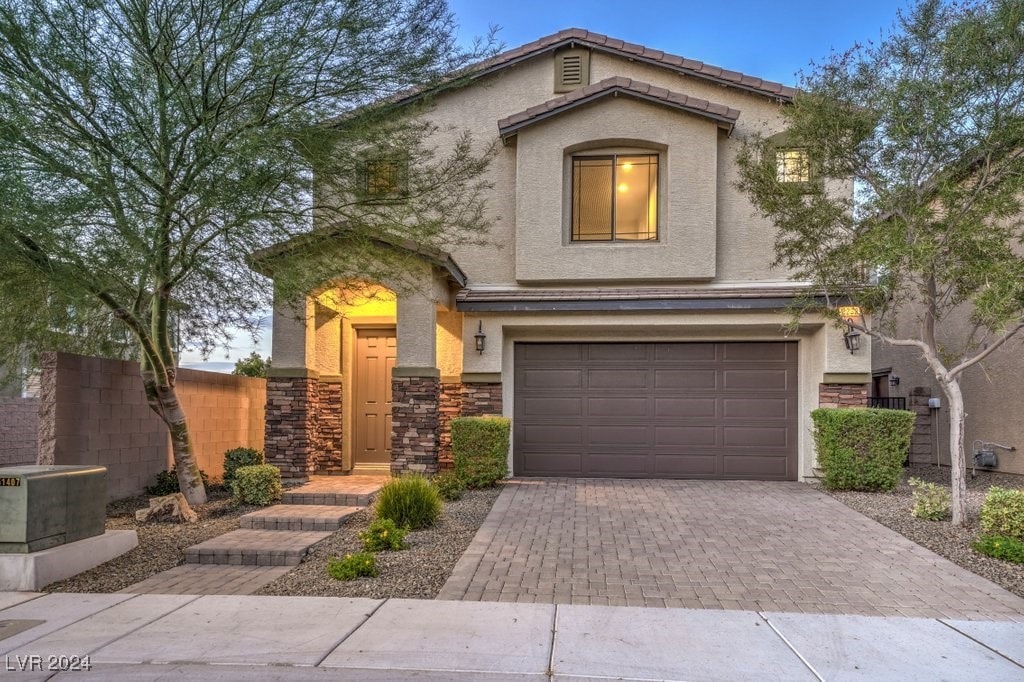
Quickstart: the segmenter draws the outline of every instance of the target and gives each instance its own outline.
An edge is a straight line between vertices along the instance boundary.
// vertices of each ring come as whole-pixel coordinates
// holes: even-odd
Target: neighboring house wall
[[[108,498],[112,500],[141,493],[159,471],[171,468],[172,460],[166,425],[152,412],[146,401],[137,363],[57,353],[45,353],[41,359],[42,377],[39,434],[39,464],[99,464],[108,467]],[[191,438],[200,468],[214,480],[223,475],[223,454],[229,448],[245,446],[262,449],[266,398],[265,380],[261,379],[180,369],[177,376],[178,395],[189,422]]]
[[[0,467],[30,464],[36,464],[40,400],[32,398],[0,397]]]
[[[1012,340],[991,355],[981,364],[967,369],[962,376],[961,387],[964,398],[966,417],[964,442],[968,466],[972,465],[973,441],[979,439],[1016,447],[1016,453],[996,449],[999,462],[998,470],[1024,475],[1024,390],[1024,338]],[[939,464],[950,464],[948,401],[917,350],[906,347],[894,347],[874,342],[872,352],[873,365],[875,369],[892,367],[892,373],[900,378],[900,386],[889,388],[890,395],[911,397],[915,389],[931,397],[940,398],[942,405],[935,417],[936,438]],[[939,329],[946,332],[940,342],[947,339],[951,342],[960,334],[970,332],[967,324],[948,319]],[[931,450],[930,436],[923,432],[916,436],[914,461],[922,461],[926,446]],[[907,311],[903,319],[911,320],[913,311]]]

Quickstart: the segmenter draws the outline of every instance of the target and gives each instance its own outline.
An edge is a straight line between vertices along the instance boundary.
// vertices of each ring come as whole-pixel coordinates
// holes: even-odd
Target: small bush
[[[170,471],[166,470],[160,472],[156,475],[154,484],[145,488],[145,492],[150,495],[157,496],[165,496],[180,492],[180,486],[176,471],[173,467]],[[200,469],[200,475],[205,487],[210,488],[209,478],[205,472]]]
[[[405,548],[404,539],[409,531],[404,528],[400,528],[390,519],[377,519],[371,523],[367,530],[359,533],[359,538],[363,541],[365,550],[369,552],[386,551],[397,551]]]
[[[437,489],[428,479],[419,475],[411,474],[390,480],[378,493],[376,503],[376,514],[379,519],[392,520],[396,526],[414,530],[433,525],[441,512],[443,503]]]
[[[280,472],[274,465],[254,465],[240,467],[236,470],[234,479],[231,486],[233,496],[236,502],[262,506],[266,506],[280,498],[283,491]]]
[[[901,478],[916,415],[910,411],[861,408],[819,408],[811,412],[815,427],[814,438],[819,466],[823,473],[823,485],[830,490],[890,491],[896,488]]]
[[[935,521],[944,519],[950,511],[951,497],[950,490],[943,486],[916,478],[910,478],[908,482],[912,489],[914,504],[912,513],[916,517]]]
[[[1019,564],[1024,563],[1024,543],[1014,538],[1001,535],[982,535],[973,545],[974,550],[981,554],[1005,561]]]
[[[345,581],[353,580],[359,577],[377,577],[376,558],[371,552],[349,553],[343,558],[332,557],[328,559],[327,572],[332,578]]]
[[[497,482],[508,476],[507,460],[510,436],[510,419],[492,416],[490,417],[464,417],[454,419],[451,424],[453,458],[455,473],[468,488],[485,488],[494,486]]]
[[[465,488],[465,483],[452,470],[444,473],[436,475],[432,480],[442,498],[446,501],[454,501],[460,499]]]
[[[265,463],[263,452],[250,448],[234,448],[226,452],[224,458],[224,465],[223,482],[225,486],[230,488],[230,486],[235,477],[235,473],[239,467],[259,465]]]
[[[1024,542],[1024,490],[1008,489],[994,486],[989,489],[982,506],[980,514],[981,527],[986,533],[1006,536]]]

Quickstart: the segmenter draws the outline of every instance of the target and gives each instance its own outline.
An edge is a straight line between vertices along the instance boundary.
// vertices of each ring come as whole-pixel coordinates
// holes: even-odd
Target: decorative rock
[[[183,494],[179,492],[170,495],[154,498],[150,500],[148,509],[137,510],[135,514],[137,522],[144,522],[162,520],[171,520],[179,522],[194,523],[198,521],[198,515],[192,510]]]

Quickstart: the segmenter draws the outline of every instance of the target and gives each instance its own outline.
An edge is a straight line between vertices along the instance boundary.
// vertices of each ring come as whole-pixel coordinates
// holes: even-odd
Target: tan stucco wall
[[[996,451],[999,461],[999,470],[1024,475],[1024,361],[1024,336],[1008,342],[1005,347],[996,351],[983,362],[966,370],[961,381],[966,417],[964,441],[968,465],[972,463],[972,444],[975,438],[1017,447],[1017,452]],[[873,368],[878,369],[891,367],[894,374],[900,377],[900,386],[889,388],[889,396],[908,396],[915,387],[924,387],[930,395],[941,399],[942,406],[937,415],[937,434],[939,461],[946,466],[950,463],[948,432],[949,425],[948,402],[918,349],[892,346],[872,341]],[[962,339],[969,331],[970,325],[962,315],[953,315],[943,320],[937,331],[940,341]],[[905,310],[897,330],[908,336],[912,331],[909,327],[917,324],[914,309]]]
[[[664,280],[709,279],[715,277],[716,223],[716,179],[718,126],[706,119],[623,98],[609,98],[526,129],[519,134],[517,142],[516,221],[516,277],[519,282]],[[568,198],[571,194],[570,151],[585,145],[588,150],[623,147],[646,148],[660,155],[658,241],[646,243],[583,243],[570,241],[570,215]]]
[[[744,312],[605,313],[524,313],[510,316],[466,314],[463,328],[463,343],[472,348],[472,336],[481,320],[487,336],[487,350],[482,354],[465,353],[463,371],[467,373],[502,373],[504,416],[512,417],[514,402],[513,344],[517,342],[544,341],[586,342],[591,341],[729,341],[751,340],[772,341],[790,340],[799,342],[799,456],[798,469],[801,479],[813,476],[815,460],[811,430],[810,411],[818,407],[819,386],[825,373],[841,372],[870,373],[870,350],[866,347],[852,355],[844,347],[841,331],[819,316],[807,316],[796,331],[787,335],[781,327],[789,319],[785,313],[748,311]]]

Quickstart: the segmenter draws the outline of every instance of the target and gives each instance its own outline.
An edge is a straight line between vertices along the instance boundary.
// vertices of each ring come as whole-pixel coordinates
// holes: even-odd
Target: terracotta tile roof
[[[613,77],[578,89],[505,118],[498,121],[499,133],[504,137],[511,135],[523,127],[578,106],[612,94],[621,94],[667,106],[712,119],[730,131],[740,114],[738,110],[719,104],[677,93],[642,82],[623,77]]]
[[[576,43],[600,51],[612,53],[646,62],[692,76],[787,101],[791,100],[798,93],[795,88],[690,59],[634,44],[579,28],[569,28],[510,50],[470,67],[469,70],[486,72],[571,43]]]

